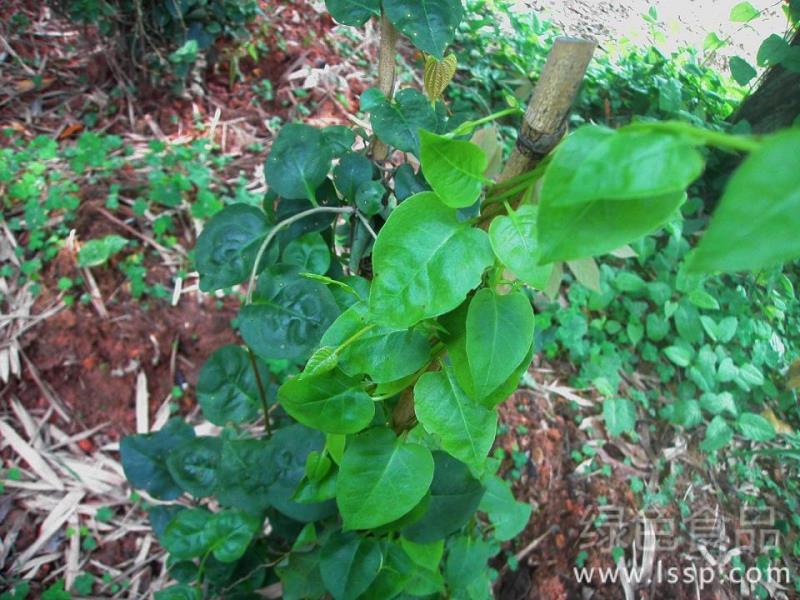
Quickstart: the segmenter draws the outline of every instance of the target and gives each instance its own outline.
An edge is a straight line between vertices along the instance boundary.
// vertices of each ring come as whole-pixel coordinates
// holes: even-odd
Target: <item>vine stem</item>
[[[392,99],[394,90],[396,66],[396,49],[398,33],[386,15],[382,13],[380,21],[381,39],[380,37],[378,86],[380,90],[388,100]],[[376,137],[372,147],[372,155],[375,161],[385,160],[388,155],[388,146]]]
[[[265,421],[265,430],[267,437],[271,437],[272,433],[267,400],[263,382],[260,375],[255,354],[249,346],[247,348],[251,364],[255,377]]]
[[[360,216],[357,210],[353,207],[317,207],[301,212],[278,223],[269,233],[259,248],[256,257],[248,282],[248,287],[245,301],[245,305],[251,304],[255,283],[258,273],[258,267],[269,245],[278,233],[290,225],[306,217],[314,214],[327,212],[331,213],[348,214],[354,213]]]

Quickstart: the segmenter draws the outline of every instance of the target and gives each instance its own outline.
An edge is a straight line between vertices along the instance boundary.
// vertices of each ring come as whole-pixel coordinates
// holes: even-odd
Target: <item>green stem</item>
[[[269,410],[264,387],[258,368],[256,356],[252,349],[248,346],[247,348],[251,364],[255,377],[259,394],[260,400],[265,422],[265,430],[267,437],[271,437],[272,433],[269,415]]]
[[[632,130],[647,130],[659,132],[688,135],[704,144],[735,151],[752,152],[761,148],[761,142],[749,136],[732,135],[708,130],[677,121],[666,121],[664,122],[645,122],[633,123],[625,128]]]
[[[518,107],[512,107],[497,112],[477,120],[467,121],[461,124],[453,131],[445,135],[445,137],[451,138],[469,134],[476,128],[482,125],[499,119],[509,115],[522,114],[524,111]]]
[[[319,213],[328,212],[347,214],[355,213],[356,209],[352,207],[315,207],[292,216],[282,221],[275,225],[262,243],[258,250],[254,264],[249,278],[245,304],[248,305],[252,303],[252,298],[259,265],[269,245],[279,232],[294,223],[308,216]]]

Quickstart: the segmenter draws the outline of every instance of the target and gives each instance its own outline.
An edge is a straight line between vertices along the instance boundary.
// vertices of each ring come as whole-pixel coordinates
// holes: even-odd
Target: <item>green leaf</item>
[[[685,199],[685,188],[702,172],[703,160],[697,150],[685,139],[661,133],[631,129],[615,131],[596,126],[586,126],[576,131],[559,146],[545,174],[541,192],[538,225],[538,235],[541,251],[540,263],[581,258],[610,252],[649,233],[667,221]]]
[[[704,393],[700,399],[700,405],[702,409],[714,415],[718,415],[727,412],[732,416],[737,416],[738,412],[733,396],[728,392],[722,392],[717,394],[713,393]]]
[[[723,417],[718,415],[710,422],[707,428],[704,440],[700,446],[701,450],[708,452],[713,452],[721,449],[729,444],[733,437],[733,431],[729,426]]]
[[[424,569],[432,571],[437,570],[442,559],[444,551],[444,540],[438,540],[433,542],[422,544],[414,542],[401,536],[400,541],[402,547],[414,564]]]
[[[217,437],[203,436],[187,440],[167,455],[166,463],[169,471],[175,481],[187,492],[198,499],[212,494],[217,482],[217,470],[220,459],[222,446],[221,439]]]
[[[488,165],[487,158],[479,146],[467,141],[454,140],[421,130],[420,134],[420,163],[426,180],[443,203],[454,208],[464,208],[473,205],[480,196],[484,183],[483,175]]]
[[[214,557],[221,562],[226,563],[235,562],[243,556],[253,537],[261,524],[260,519],[242,511],[229,510],[214,514],[207,522],[206,531],[209,547]]]
[[[716,32],[709,32],[704,41],[703,47],[704,51],[709,52],[713,52],[725,46],[726,42],[722,39],[719,36]]]
[[[126,477],[133,487],[142,489],[155,498],[161,500],[174,500],[182,494],[183,490],[174,480],[166,464],[166,459],[169,453],[177,448],[183,443],[195,436],[193,428],[179,418],[173,418],[162,429],[155,433],[126,436],[120,443],[121,461]]]
[[[538,216],[538,207],[526,204],[521,206],[518,210],[508,216],[499,216],[493,219],[489,228],[489,235],[491,246],[497,258],[521,280],[536,289],[541,290],[545,289],[550,278],[553,268],[552,264],[539,266],[540,254],[536,231]]]
[[[506,295],[500,295],[489,289],[481,289],[470,301],[466,319],[465,330],[466,355],[470,377],[468,382],[461,382],[469,396],[481,401],[490,396],[492,392],[502,385],[515,370],[527,353],[533,341],[534,333],[534,317],[532,308],[526,295],[520,291],[513,292]]]
[[[750,63],[738,56],[734,56],[729,59],[729,66],[732,78],[740,85],[745,86],[757,75],[757,71],[750,64]]]
[[[289,379],[278,390],[278,400],[287,413],[302,424],[327,433],[340,434],[350,434],[363,430],[371,421],[375,412],[375,407],[371,397],[365,392],[361,377],[350,377],[337,370],[306,377]]]
[[[269,445],[264,440],[248,439],[239,440],[233,439],[224,439],[217,474],[217,487],[215,495],[221,505],[259,513],[269,506],[268,492],[279,475],[277,466],[272,461],[272,452]]]
[[[365,181],[360,184],[357,189],[355,199],[356,205],[361,212],[368,216],[372,216],[377,214],[383,210],[383,199],[386,194],[386,190],[380,181]]]
[[[361,184],[372,180],[373,172],[373,164],[364,156],[357,153],[351,152],[344,155],[334,169],[333,174],[334,184],[343,197],[351,202],[355,202],[356,194],[358,188]]]
[[[374,383],[387,383],[399,380],[420,370],[430,359],[430,346],[426,335],[417,329],[408,329],[397,331],[370,323],[368,306],[362,302],[357,302],[341,315],[326,332],[321,341],[322,346],[338,347],[352,339],[339,353],[339,366],[347,374],[353,376],[367,374]]]
[[[448,585],[453,591],[464,590],[468,588],[486,572],[488,560],[497,553],[499,548],[490,542],[465,536],[460,536],[452,539],[448,545],[448,554],[445,566],[445,574]],[[483,598],[489,594],[490,585],[487,580]]]
[[[764,442],[772,440],[776,437],[776,432],[772,424],[766,418],[754,413],[742,413],[738,419],[737,424],[743,436],[751,440],[758,442]]]
[[[182,560],[190,560],[201,556],[209,550],[209,537],[206,526],[212,516],[211,512],[204,508],[194,508],[181,511],[170,522],[160,540],[161,544],[170,554],[173,559]]]
[[[277,359],[302,360],[307,358],[318,344],[324,332],[338,315],[339,309],[331,293],[325,285],[301,276],[297,267],[289,265],[273,265],[259,277],[252,304],[242,307],[238,316],[240,332],[246,343],[258,354],[266,358]]]
[[[381,141],[402,151],[419,155],[419,129],[435,130],[437,125],[436,115],[429,102],[421,92],[407,87],[396,94],[394,101],[389,101],[384,98],[382,102],[377,103],[369,109],[372,126],[375,134]]]
[[[78,253],[78,265],[81,267],[95,267],[105,264],[112,256],[125,248],[128,244],[128,240],[121,236],[113,234],[99,239],[90,240],[83,244]]]
[[[739,368],[738,375],[748,384],[754,386],[759,386],[763,385],[765,380],[763,374],[760,369],[751,363],[747,363]]]
[[[598,293],[602,293],[600,282],[600,272],[596,262],[592,257],[588,257],[567,262],[567,266],[574,276],[577,283],[585,287],[590,290]]]
[[[757,55],[757,62],[759,66],[772,66],[780,64],[786,58],[789,53],[790,46],[784,38],[777,34],[772,34],[764,40],[759,48]]]
[[[402,530],[403,537],[419,544],[427,544],[444,538],[462,528],[475,513],[484,494],[484,488],[478,480],[474,478],[465,464],[440,451],[435,451],[433,457],[435,466],[429,501],[425,512],[420,519]]]
[[[455,36],[457,28],[463,17],[463,8],[460,0],[391,0],[384,3],[384,9],[387,16],[394,26],[411,40],[414,46],[441,61],[444,57],[444,52]]]
[[[704,290],[698,288],[689,293],[688,298],[691,303],[700,308],[708,310],[719,310],[720,307],[718,301],[710,294]]]
[[[380,16],[380,12],[381,4],[380,0],[325,0],[326,6],[332,17],[338,22],[345,25],[354,26],[362,26],[373,16]]]
[[[251,421],[260,414],[260,398],[257,380],[247,351],[236,345],[228,345],[216,350],[201,369],[196,389],[197,398],[205,417],[214,424],[222,426],[229,422],[240,423]],[[269,384],[269,371],[262,361],[257,360],[256,365],[268,399],[274,396],[274,391]]]
[[[265,165],[265,175],[268,186],[282,197],[292,199],[315,199],[315,191],[325,179],[331,167],[333,156],[332,150],[319,130],[305,124],[290,124],[283,127],[273,145]]]
[[[331,262],[331,254],[327,244],[319,233],[310,233],[292,240],[283,251],[282,259],[283,263],[296,266],[302,271],[323,275],[329,270]]]
[[[800,154],[796,150],[800,145],[800,129],[793,129],[764,138],[763,145],[749,156],[734,173],[730,180],[708,228],[690,260],[690,269],[703,272],[755,270],[800,257],[800,236],[796,235],[800,227]]]
[[[347,533],[339,532],[333,534],[321,548],[320,563],[320,570],[324,584],[335,600],[354,600],[367,590],[377,576],[382,564],[382,555],[380,546],[377,540],[364,537],[352,532]]]
[[[441,441],[442,448],[453,456],[469,465],[478,471],[482,470],[495,438],[497,417],[494,411],[486,408],[468,397],[457,383],[453,371],[449,366],[442,371],[425,373],[418,381],[414,388],[414,408],[419,421],[427,432],[437,436]]]
[[[403,442],[389,429],[377,428],[355,437],[348,443],[342,461],[337,481],[336,498],[346,529],[365,529],[377,527],[398,519],[413,508],[427,492],[433,479],[434,465],[430,450],[417,444]]]
[[[532,505],[516,501],[507,482],[495,475],[489,475],[484,481],[486,491],[480,503],[479,509],[488,515],[489,520],[494,528],[493,537],[499,541],[507,541],[512,539],[522,532],[529,521],[532,511]]]
[[[194,249],[195,265],[200,275],[200,286],[202,291],[212,291],[242,283],[249,277],[259,246],[269,230],[265,214],[258,208],[244,204],[234,204],[223,209],[206,223]]]
[[[321,578],[320,567],[320,551],[302,553],[292,552],[286,562],[281,564],[275,570],[282,583],[284,600],[305,600],[309,598],[315,599],[323,596],[326,590]]]
[[[744,1],[746,2],[741,2],[732,7],[729,17],[731,21],[745,23],[750,21],[758,17],[760,13],[751,3]]]
[[[154,593],[154,600],[201,600],[200,592],[195,588],[187,584],[175,584]]]
[[[394,171],[394,187],[395,195],[399,203],[416,194],[431,190],[421,173],[415,173],[412,167],[407,163],[403,163]]]
[[[339,158],[351,151],[356,139],[356,135],[350,128],[340,125],[333,125],[323,128],[321,132],[324,140],[330,149],[334,157]]]
[[[388,541],[384,545],[384,560],[378,575],[362,597],[365,600],[389,600],[399,595],[406,587],[416,569],[415,565],[399,543]]]
[[[632,401],[625,398],[606,398],[603,403],[603,414],[607,429],[609,434],[613,436],[620,436],[624,433],[631,433],[635,431],[636,419],[636,408]]]
[[[692,352],[688,349],[682,346],[670,346],[663,349],[664,353],[671,362],[680,367],[686,368],[691,364],[692,356]]]
[[[370,311],[376,322],[399,329],[407,328],[424,319],[440,315],[458,306],[470,291],[480,283],[482,272],[492,263],[492,254],[487,234],[459,220],[455,210],[443,205],[434,193],[426,192],[417,195],[400,204],[392,213],[380,233],[373,249],[373,267],[375,275],[370,292]]]

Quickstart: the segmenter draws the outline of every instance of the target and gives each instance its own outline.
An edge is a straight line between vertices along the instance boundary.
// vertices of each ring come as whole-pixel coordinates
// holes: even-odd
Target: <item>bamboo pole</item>
[[[576,38],[562,37],[556,39],[535,88],[525,114],[516,145],[499,178],[499,183],[508,180],[532,169],[556,146],[566,132],[568,115],[584,77],[596,45],[594,41]]]

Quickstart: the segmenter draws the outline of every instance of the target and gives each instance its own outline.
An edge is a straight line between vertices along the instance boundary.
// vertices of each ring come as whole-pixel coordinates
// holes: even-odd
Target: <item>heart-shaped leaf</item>
[[[302,124],[290,124],[283,127],[273,145],[265,166],[265,176],[268,185],[282,197],[292,199],[315,198],[315,191],[325,179],[331,167],[333,156],[333,152],[321,132],[316,128]]]
[[[440,60],[444,59],[444,51],[455,36],[457,28],[463,17],[463,8],[460,0],[387,0],[383,2],[386,15],[397,29],[407,36],[416,47]]]
[[[325,0],[326,6],[332,17],[338,22],[345,25],[354,26],[361,26],[373,16],[380,16],[381,3],[380,0]]]
[[[390,102],[384,97],[382,101],[375,102],[370,108],[371,123],[376,136],[385,143],[404,152],[410,152],[419,156],[419,129],[435,130],[437,125],[436,115],[430,103],[423,94],[413,88],[406,88],[397,93],[394,100]]]
[[[379,542],[374,539],[364,537],[352,532],[338,532],[333,534],[321,548],[320,561],[320,570],[324,584],[335,600],[355,600],[367,589],[377,576],[382,564],[382,554]]]
[[[476,145],[466,141],[454,140],[421,130],[420,134],[420,162],[426,179],[442,202],[448,206],[455,208],[462,208],[470,206],[479,198],[484,184],[483,175],[487,167],[488,161],[482,150]]]

